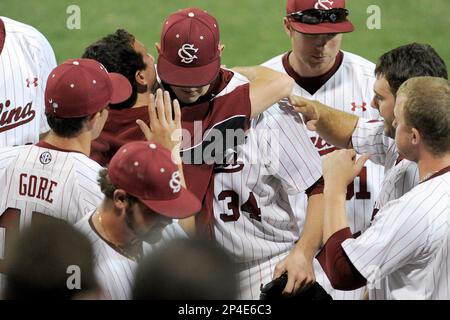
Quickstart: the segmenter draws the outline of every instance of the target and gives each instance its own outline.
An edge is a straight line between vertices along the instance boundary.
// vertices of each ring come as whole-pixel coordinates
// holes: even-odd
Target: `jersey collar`
[[[48,143],[44,141],[40,141],[34,145],[36,146],[53,150],[57,151],[66,152],[73,152],[83,154],[82,152],[74,150],[63,149]]]
[[[327,72],[321,76],[313,77],[303,77],[298,74],[292,67],[289,63],[289,55],[292,54],[292,51],[288,51],[282,58],[283,66],[289,76],[294,79],[299,86],[307,91],[313,96],[339,69],[343,61],[344,55],[343,51],[339,51],[334,64],[332,68]]]
[[[447,166],[426,179],[420,182],[421,183],[423,183],[439,176],[446,174],[448,172],[450,172],[450,166]]]

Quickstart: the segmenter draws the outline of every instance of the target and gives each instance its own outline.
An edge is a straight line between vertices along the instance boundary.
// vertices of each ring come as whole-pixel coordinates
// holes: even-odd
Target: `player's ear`
[[[420,144],[421,140],[421,135],[419,131],[415,128],[412,128],[411,130],[412,134],[411,137],[411,141],[413,145],[418,146]]]
[[[99,111],[94,114],[90,116],[89,117],[88,126],[89,130],[92,130],[95,126],[96,122],[100,119],[101,115],[101,111]]]
[[[155,43],[155,47],[157,50],[158,54],[161,54],[161,48],[160,43]]]
[[[144,76],[144,70],[137,70],[135,74],[135,79],[139,86],[140,85],[146,86],[147,84],[147,82]]]
[[[284,28],[287,35],[290,36],[291,34],[291,29],[290,20],[289,22],[288,18],[284,17],[283,20]]]
[[[120,209],[125,209],[128,204],[128,199],[126,191],[122,189],[116,189],[113,194],[113,201],[115,208]]]
[[[219,49],[218,47],[219,51],[219,55],[221,56],[225,48],[225,45],[221,44],[219,44]]]

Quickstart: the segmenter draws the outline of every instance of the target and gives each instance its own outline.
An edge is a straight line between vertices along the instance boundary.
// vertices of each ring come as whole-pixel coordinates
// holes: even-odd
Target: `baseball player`
[[[193,191],[203,202],[202,212],[196,216],[198,231],[213,236],[213,219],[212,206],[213,192],[213,164],[222,162],[227,147],[222,143],[228,132],[245,131],[248,127],[250,118],[255,117],[274,103],[290,94],[293,82],[289,76],[263,67],[245,68],[235,68],[233,72],[220,67],[220,57],[223,47],[220,43],[219,25],[215,18],[201,9],[189,8],[174,12],[165,20],[161,36],[161,42],[157,46],[159,55],[157,65],[158,74],[164,88],[180,101],[182,109],[182,127],[188,135],[183,138],[182,153],[188,189]],[[225,143],[235,145],[234,138]],[[249,80],[241,76],[238,72],[243,73]]]
[[[181,161],[173,159],[169,149],[177,148],[178,140],[172,141],[172,132],[181,128],[179,103],[174,102],[175,119],[172,119],[172,107],[168,94],[163,98],[160,90],[157,95],[157,112],[153,101],[149,104],[151,129],[141,121],[140,126],[149,140],[162,142],[164,146],[156,142],[130,142],[121,147],[112,159],[107,170],[101,171],[99,180],[105,199],[99,208],[81,220],[77,225],[92,241],[96,257],[96,271],[106,299],[131,299],[131,289],[137,262],[149,248],[145,248],[144,241],[154,244],[161,239],[162,229],[174,219],[185,218],[194,214],[200,210],[201,204],[193,194],[185,189]],[[179,151],[172,154],[179,156]]]
[[[144,45],[131,34],[124,30],[119,28],[115,33],[108,35],[88,46],[83,54],[83,58],[88,58],[96,60],[103,64],[109,71],[119,73],[125,76],[130,82],[132,86],[132,94],[129,99],[121,103],[110,105],[108,118],[104,128],[101,133],[99,138],[93,141],[92,146],[91,158],[103,166],[107,165],[112,157],[122,145],[127,142],[139,140],[146,140],[142,132],[136,124],[136,119],[142,119],[148,121],[148,112],[147,108],[149,104],[150,94],[155,92],[158,86],[153,58],[148,52]]]
[[[325,192],[324,247],[317,257],[334,287],[345,290],[352,289],[368,284],[369,299],[449,299],[448,278],[450,274],[449,264],[450,232],[449,226],[450,206],[450,86],[447,79],[429,77],[419,77],[407,80],[398,90],[394,114],[395,139],[400,154],[406,158],[417,163],[419,169],[420,183],[409,192],[398,199],[390,202],[380,209],[369,228],[359,237],[354,239],[350,230],[345,212],[345,199],[346,185],[351,182],[369,156],[365,155],[355,162],[356,151],[352,150],[339,150],[324,158],[323,171],[325,182]]]
[[[91,140],[96,138],[101,130],[108,114],[106,109],[109,103],[116,103],[127,99],[132,92],[128,80],[119,74],[109,74],[100,63],[89,59],[68,60],[51,71],[45,92],[46,114],[51,130],[42,141],[34,145],[3,148],[0,153],[0,183],[4,191],[0,195],[0,252],[4,253],[0,258],[0,273],[4,272],[4,259],[18,231],[33,221],[50,217],[62,219],[74,224],[100,203],[102,199],[101,191],[96,182],[101,167],[95,162],[88,158]]]
[[[345,7],[345,0],[326,1],[320,0],[287,0],[286,7],[286,15],[284,19],[284,28],[291,40],[292,50],[263,63],[263,65],[291,76],[295,81],[294,94],[326,103],[339,110],[360,116],[365,119],[378,119],[379,115],[377,111],[367,107],[372,99],[372,87],[375,80],[373,74],[374,64],[359,56],[340,50],[343,33],[352,32],[354,28],[348,17],[349,12]],[[351,225],[356,232],[363,230],[370,222],[370,214],[364,215],[355,214],[359,212],[366,212],[365,209],[372,207],[377,195],[383,176],[382,167],[369,162],[361,173],[349,187],[348,194],[347,211]],[[357,299],[361,298],[362,290],[353,293],[347,292],[334,292],[317,263],[316,278],[323,287],[332,294],[334,299]],[[336,149],[333,145],[327,143],[314,132],[308,132],[313,143],[322,156]],[[305,212],[306,203],[304,193],[290,197],[296,212]]]
[[[444,61],[431,46],[422,44],[412,43],[394,49],[384,54],[380,58],[375,71],[377,79],[374,85],[374,98],[372,102],[372,107],[378,109],[384,120],[374,122],[365,120],[349,114],[345,114],[321,104],[309,104],[313,109],[306,107],[296,108],[303,112],[310,126],[316,129],[318,134],[327,141],[344,148],[353,147],[358,154],[371,154],[370,160],[375,163],[383,165],[385,169],[385,175],[379,195],[374,207],[373,215],[388,202],[399,198],[413,188],[419,181],[418,167],[415,163],[406,159],[398,154],[394,139],[395,135],[395,128],[393,127],[394,109],[397,91],[401,84],[410,78],[418,76],[430,76],[448,78],[447,69]],[[301,104],[299,97],[295,99],[295,104]],[[318,105],[317,114],[314,109],[316,105]]]
[[[39,141],[39,136],[49,130],[44,111],[44,92],[49,72],[56,66],[55,55],[48,41],[41,33],[31,26],[15,21],[6,17],[0,17],[0,75],[0,126],[0,147],[19,145],[32,144]]]
[[[317,189],[317,182],[321,177],[321,160],[303,125],[302,119],[286,106],[284,101],[261,114],[258,119],[253,120],[245,143],[229,164],[215,168],[214,195],[215,233],[217,241],[229,252],[233,255],[238,264],[240,280],[239,299],[259,299],[261,284],[266,284],[287,270],[289,281],[285,289],[286,293],[293,293],[303,286],[307,286],[314,280],[313,259],[321,243],[321,219],[317,219],[317,214],[321,214],[322,189]],[[293,207],[289,201],[289,195],[308,193],[308,214]],[[291,262],[281,263],[289,254]]]

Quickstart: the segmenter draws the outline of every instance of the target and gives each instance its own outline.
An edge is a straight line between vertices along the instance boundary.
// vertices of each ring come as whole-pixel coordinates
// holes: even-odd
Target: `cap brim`
[[[348,33],[354,31],[354,27],[352,23],[348,20],[342,22],[336,23],[326,22],[314,25],[312,24],[306,24],[294,21],[291,21],[291,24],[295,30],[302,33],[311,34],[315,34],[338,33]]]
[[[220,58],[218,58],[211,63],[207,65],[199,67],[182,67],[173,64],[167,60],[164,56],[160,55],[158,58],[157,68],[159,76],[163,82],[173,86],[186,87],[201,87],[212,83],[217,78],[220,68]]]
[[[177,199],[165,200],[148,200],[140,199],[141,202],[154,211],[164,216],[175,219],[182,219],[193,215],[200,211],[201,207],[201,202],[195,197],[193,193],[184,188],[181,188],[180,194]]]
[[[109,75],[112,85],[113,91],[111,99],[111,103],[114,104],[120,103],[126,100],[130,97],[132,92],[132,88],[130,83],[127,78],[122,75],[118,73],[109,73]]]

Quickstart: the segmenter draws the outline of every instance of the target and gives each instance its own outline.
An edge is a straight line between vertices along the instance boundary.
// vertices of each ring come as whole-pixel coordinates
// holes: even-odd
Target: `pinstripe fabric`
[[[316,182],[321,176],[320,158],[309,138],[300,116],[290,110],[285,101],[269,109],[253,122],[242,151],[238,153],[237,164],[216,169],[214,205],[215,219],[215,232],[217,241],[237,259],[240,269],[240,299],[259,299],[259,286],[271,280],[275,265],[292,249],[294,242],[298,239],[304,220],[305,212],[291,207],[288,198],[290,194],[302,193]]]
[[[384,135],[384,127],[383,122],[367,122],[361,119],[358,124],[353,134],[352,140],[354,148],[359,154],[366,153],[371,155],[370,161],[377,163],[385,166],[385,176],[381,186],[379,196],[374,205],[374,209],[378,210],[392,200],[398,199],[419,183],[419,174],[417,164],[406,159],[400,159],[397,150],[394,140]]]
[[[336,73],[313,95],[296,83],[293,93],[309,99],[316,100],[340,110],[353,114],[365,119],[380,119],[377,111],[369,107],[373,95],[374,71],[374,64],[358,56],[348,52],[344,52],[343,61]],[[373,205],[379,191],[383,177],[383,167],[372,163],[368,163],[360,176],[354,179],[353,192],[347,193],[353,197],[347,201],[347,208],[348,220],[352,229],[356,232],[366,229],[370,223]],[[349,291],[340,291],[333,289],[319,265],[317,263],[316,274],[316,280],[331,294],[334,299],[358,299],[362,297],[363,290]],[[306,131],[319,152],[322,156],[332,151],[336,148],[324,142],[315,132]],[[283,54],[272,59],[263,64],[268,67],[281,72],[287,73],[283,64]],[[289,196],[289,200],[297,210],[305,210],[306,203],[303,195]]]
[[[18,219],[20,230],[25,227],[35,218],[42,217],[42,215],[64,220],[72,224],[75,223],[101,203],[103,196],[97,182],[98,174],[102,168],[96,163],[81,153],[58,151],[32,145],[34,146],[3,147],[0,152],[0,185],[2,189],[0,196],[0,262],[4,257],[6,246],[6,235],[9,233],[13,234],[19,230],[5,229],[6,220],[13,218]]]
[[[6,33],[4,46],[0,53],[0,147],[36,143],[39,139],[39,134],[49,130],[44,112],[44,92],[48,74],[56,65],[56,60],[51,46],[42,34],[32,27],[4,17],[0,17],[4,24]]]
[[[370,228],[358,238],[345,240],[342,245],[351,262],[368,281],[369,295],[370,299],[450,299],[450,257],[447,252],[450,247],[450,172],[423,182],[399,199],[390,202],[379,210]]]

